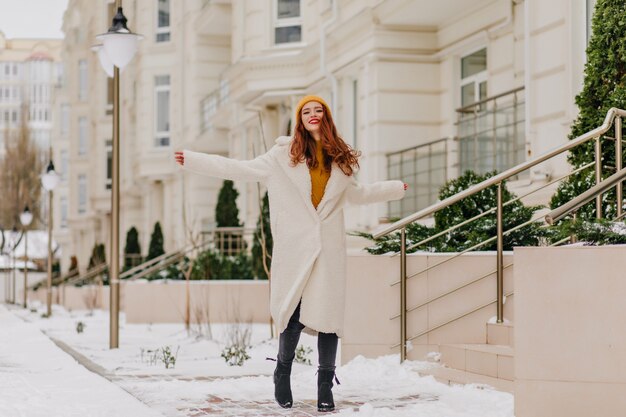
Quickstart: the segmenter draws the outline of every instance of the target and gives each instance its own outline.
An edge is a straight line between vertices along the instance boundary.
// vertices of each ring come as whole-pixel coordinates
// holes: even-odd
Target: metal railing
[[[222,80],[219,87],[214,90],[201,100],[200,107],[201,119],[201,132],[210,129],[213,125],[213,118],[221,106],[225,105],[229,100],[229,84],[227,80]]]
[[[470,170],[480,175],[493,171],[501,172],[522,162],[525,158],[525,144],[524,87],[519,87],[457,109],[457,130],[459,150],[459,169],[460,173]]]
[[[542,155],[507,170],[444,200],[434,204],[398,221],[378,232],[373,237],[377,239],[399,230],[401,243],[400,256],[400,320],[400,334],[401,360],[406,360],[406,352],[407,342],[428,333],[441,325],[428,329],[424,332],[407,338],[406,330],[407,318],[406,297],[407,279],[406,258],[407,254],[406,227],[410,224],[488,188],[493,186],[497,187],[497,203],[495,209],[497,229],[496,236],[467,249],[464,253],[477,248],[495,240],[497,244],[496,267],[497,291],[496,298],[497,319],[499,323],[503,322],[504,302],[505,295],[503,282],[504,270],[503,258],[504,236],[542,218],[534,218],[505,232],[503,224],[503,182],[518,174],[591,140],[595,140],[595,163],[580,168],[574,172],[594,166],[596,185],[602,182],[602,166],[601,137],[614,125],[615,130],[616,156],[616,171],[620,172],[622,168],[622,122],[621,118],[626,116],[626,111],[612,107],[607,113],[602,125]],[[617,179],[617,201],[619,201],[617,212],[618,217],[622,215],[621,203],[623,199],[620,179]],[[601,195],[596,195],[596,211],[598,219],[602,217],[601,202]],[[456,320],[470,313],[466,313],[452,320]],[[411,247],[422,245],[423,241],[417,243]],[[427,269],[431,269],[443,263],[441,262]],[[410,276],[416,276],[425,271],[424,270]],[[611,183],[606,186],[615,185]]]
[[[213,248],[224,255],[236,255],[243,251],[250,254],[252,246],[253,235],[256,229],[240,227],[221,227],[202,232],[200,242],[196,244],[190,244],[178,250],[163,254],[157,257],[139,264],[127,270],[120,274],[120,280],[135,280],[144,278],[157,273],[172,265],[180,262],[191,252]],[[107,264],[103,263],[88,270],[81,274],[68,274],[60,276],[53,280],[53,285],[75,285],[88,283],[105,274],[108,268]],[[28,289],[36,289],[40,283],[31,285]]]
[[[441,138],[430,142],[387,154],[387,179],[400,179],[409,184],[406,196],[400,200],[389,202],[389,216],[393,218],[401,217],[434,203],[437,199],[439,190],[448,179],[447,160],[449,138]]]

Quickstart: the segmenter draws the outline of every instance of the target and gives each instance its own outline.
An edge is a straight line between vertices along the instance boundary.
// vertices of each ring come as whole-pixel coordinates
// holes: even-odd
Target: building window
[[[60,175],[61,181],[65,182],[67,179],[68,169],[69,163],[68,150],[64,149],[60,151]]]
[[[105,108],[105,114],[110,116],[113,112],[114,90],[114,82],[113,78],[106,77],[107,83],[107,100]]]
[[[105,150],[106,148],[106,176],[105,189],[107,189],[108,190],[112,188],[112,140],[107,140]]]
[[[68,208],[68,204],[67,197],[63,196],[60,199],[60,227],[63,228],[67,228]]]
[[[300,5],[300,0],[276,0],[275,4],[276,8],[274,27],[274,43],[275,45],[290,43],[301,42],[302,38],[302,19]]]
[[[461,107],[469,105],[484,99],[487,97],[487,49],[484,48],[480,50],[461,58]]]
[[[70,106],[67,104],[62,104],[61,109],[60,122],[60,133],[63,137],[67,135],[69,131],[70,115]]]
[[[170,0],[157,0],[157,9],[156,42],[166,42],[170,41]]]
[[[82,174],[78,176],[78,214],[82,214],[86,213],[87,203],[87,179],[86,175]]]
[[[87,151],[88,144],[87,119],[86,117],[80,117],[78,120],[78,155],[86,155]]]
[[[592,34],[592,21],[595,8],[595,7],[597,0],[586,0],[586,38],[587,44],[588,44]]]
[[[170,142],[170,75],[155,76],[155,147],[162,147],[169,146]]]
[[[84,101],[87,99],[88,85],[88,75],[87,60],[79,60],[79,87],[78,96],[79,100]]]

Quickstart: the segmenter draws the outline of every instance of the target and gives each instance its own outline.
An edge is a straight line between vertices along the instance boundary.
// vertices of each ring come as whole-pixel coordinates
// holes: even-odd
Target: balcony
[[[231,0],[203,0],[202,6],[199,17],[198,15],[196,26],[199,33],[205,35],[229,36],[231,31]]]
[[[525,116],[524,105],[525,101],[524,86],[495,96],[493,96],[464,107],[457,109],[457,125],[459,152],[459,173],[471,170],[478,174],[483,174],[492,171],[502,172],[525,161]]]

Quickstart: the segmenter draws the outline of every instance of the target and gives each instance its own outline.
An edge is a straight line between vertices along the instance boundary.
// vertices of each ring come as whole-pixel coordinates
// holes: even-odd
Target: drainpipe
[[[506,19],[501,23],[487,30],[487,34],[489,39],[493,39],[493,35],[498,31],[508,26],[513,23],[514,13],[514,9],[515,5],[524,0],[511,0],[509,9],[507,15]]]
[[[525,85],[524,93],[525,97],[524,108],[525,117],[524,118],[524,125],[526,140],[526,158],[532,158],[533,143],[531,141],[532,137],[531,130],[531,114],[530,109],[531,86],[531,70],[532,66],[530,61],[531,57],[530,48],[530,20],[529,16],[530,10],[529,0],[524,1],[524,87]]]
[[[337,97],[338,83],[336,77],[328,69],[326,63],[326,41],[328,28],[336,22],[338,9],[337,0],[332,0],[332,17],[322,25],[320,41],[320,70],[323,76],[330,81],[331,87],[331,98],[330,102],[331,112],[335,114],[335,109]]]

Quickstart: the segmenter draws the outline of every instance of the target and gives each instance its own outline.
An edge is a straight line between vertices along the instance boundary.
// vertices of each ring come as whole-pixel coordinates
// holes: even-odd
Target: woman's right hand
[[[179,165],[184,166],[184,152],[182,151],[175,151],[175,160]]]

